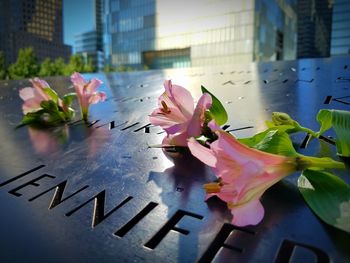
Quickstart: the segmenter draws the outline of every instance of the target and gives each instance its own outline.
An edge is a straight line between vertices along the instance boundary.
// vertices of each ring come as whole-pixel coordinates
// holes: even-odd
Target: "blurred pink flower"
[[[30,80],[31,84],[32,82],[33,87],[26,87],[20,90],[19,94],[21,98],[24,102],[22,106],[23,113],[26,114],[30,112],[34,112],[40,110],[41,106],[40,105],[42,101],[48,101],[53,99],[44,91],[44,88],[49,88],[50,90],[49,84],[45,81],[38,78],[35,78]]]
[[[69,136],[69,130],[67,125],[62,126],[58,127],[49,130],[45,129],[41,129],[32,127],[28,127],[29,136],[33,146],[36,152],[40,154],[52,154],[59,150],[61,144],[65,143]]]
[[[80,74],[76,72],[71,75],[71,80],[75,88],[76,93],[77,95],[81,110],[83,120],[87,122],[88,111],[90,103],[91,104],[95,104],[106,99],[106,96],[104,92],[96,92],[96,90],[102,83],[103,82],[98,79],[94,78],[95,79],[92,79],[88,82],[83,78],[81,74]]]
[[[200,135],[205,118],[205,111],[211,107],[212,101],[211,96],[206,93],[201,96],[195,108],[194,107],[194,101],[189,91],[182,87],[177,85],[172,85],[171,80],[164,81],[165,92],[159,97],[158,102],[159,108],[153,111],[150,117],[150,122],[154,125],[162,127],[167,133],[167,137],[163,139],[163,144],[167,144],[181,146],[187,146],[187,139],[190,137],[196,137]]]
[[[211,121],[208,126],[218,135],[218,139],[210,144],[210,148],[204,147],[193,138],[189,139],[188,146],[193,155],[206,164],[212,167],[214,172],[219,179],[219,182],[205,184],[204,187],[207,193],[207,198],[215,195],[226,202],[233,216],[232,224],[239,226],[254,225],[258,224],[262,219],[264,215],[264,209],[259,199],[267,189],[289,174],[296,170],[296,162],[295,158],[282,156],[268,153],[247,147],[239,142],[231,135],[222,130],[216,125],[214,121]]]

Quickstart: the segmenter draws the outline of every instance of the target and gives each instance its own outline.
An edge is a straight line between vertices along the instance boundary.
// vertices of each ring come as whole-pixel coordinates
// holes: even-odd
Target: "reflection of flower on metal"
[[[94,159],[103,148],[106,147],[105,143],[110,136],[109,130],[103,127],[101,128],[88,128],[88,136],[87,140],[88,146],[88,154],[89,158]]]
[[[30,126],[28,128],[29,136],[33,146],[36,152],[40,154],[48,154],[56,152],[59,148],[59,146],[63,144],[68,140],[69,134],[69,129],[67,125],[63,125],[65,126],[61,126],[49,129],[42,129]]]

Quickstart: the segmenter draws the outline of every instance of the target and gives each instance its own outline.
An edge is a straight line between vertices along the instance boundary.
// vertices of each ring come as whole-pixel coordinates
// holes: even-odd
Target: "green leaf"
[[[64,95],[63,98],[63,103],[68,107],[70,107],[75,97],[76,97],[76,93],[72,92],[74,93],[69,93]]]
[[[75,114],[75,110],[69,107],[67,112],[65,112],[65,118],[68,122],[69,121],[74,118]]]
[[[238,138],[238,141],[252,148],[255,148],[256,143],[257,144],[264,139],[266,135],[271,129],[268,129],[263,132],[259,133],[258,133],[251,137],[245,138]]]
[[[342,230],[350,233],[350,187],[342,180],[338,177],[330,173],[322,171],[305,170],[299,178],[298,181],[298,186],[301,193],[306,202],[316,215],[326,223]]]
[[[17,126],[17,128],[27,125],[33,124],[34,123],[38,123],[40,121],[40,117],[43,111],[41,109],[40,111],[27,113],[27,114],[23,116],[22,120],[20,125]]]
[[[287,156],[298,156],[298,154],[294,148],[291,140],[286,132],[276,129],[267,129],[265,132],[259,133],[254,136],[249,138],[239,139],[240,142],[248,146],[265,152]]]
[[[291,140],[289,136],[286,132],[284,132],[277,130],[272,130],[267,132],[263,139],[254,146],[254,148],[265,152],[282,155],[287,156],[298,156],[298,154],[294,148]]]
[[[57,112],[59,111],[57,103],[53,102],[55,101],[50,100],[48,101],[42,101],[40,104],[40,105],[45,111],[50,112]]]
[[[44,92],[47,93],[56,104],[58,103],[58,100],[59,98],[57,94],[54,90],[49,87],[45,87],[44,89],[43,87]]]
[[[334,110],[331,111],[332,115],[332,124],[337,136],[336,141],[336,146],[338,155],[345,157],[350,157],[350,111]]]
[[[319,111],[317,115],[317,121],[318,121],[320,125],[320,129],[317,133],[318,137],[324,133],[326,131],[332,127],[332,112],[329,110],[323,109]]]
[[[202,93],[208,93],[212,98],[212,105],[209,111],[214,119],[218,125],[222,125],[226,123],[228,119],[228,116],[226,111],[221,102],[210,92],[203,86],[201,86]]]

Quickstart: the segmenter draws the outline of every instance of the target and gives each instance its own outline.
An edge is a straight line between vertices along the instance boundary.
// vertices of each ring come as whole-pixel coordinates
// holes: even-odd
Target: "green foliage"
[[[115,70],[117,72],[131,72],[135,70],[131,67],[129,65],[128,67],[124,65],[122,65],[118,66]]]
[[[269,153],[282,155],[287,156],[298,156],[298,154],[294,148],[292,142],[287,133],[277,130],[268,130],[264,132],[256,135],[251,138],[245,139],[239,141],[244,143],[244,140],[248,143],[250,147]]]
[[[84,71],[81,72],[87,73],[91,73],[96,71],[96,67],[93,64],[93,62],[91,58],[88,58],[88,62],[84,65]]]
[[[336,142],[337,151],[338,155],[345,157],[350,157],[350,111],[336,110],[331,110],[323,109],[319,111],[317,116],[317,120],[320,124],[320,129],[318,133],[317,131],[318,136],[319,136],[326,131],[331,128],[333,128],[337,135]]]
[[[309,156],[305,156],[300,154],[296,151],[288,134],[284,131],[279,130],[271,128],[261,133],[257,134],[249,138],[237,139],[242,143],[252,148],[269,153],[274,154],[292,157],[296,157],[296,161],[298,170],[302,170],[307,168],[320,169],[334,168],[343,169],[345,168],[344,164],[340,162],[334,161],[333,159],[325,157],[321,158]]]
[[[27,47],[29,48],[20,49],[18,54],[17,61],[9,67],[8,72],[11,79],[20,79],[27,78],[35,76],[37,76],[39,72],[39,65],[38,65],[36,56],[32,47]]]
[[[104,66],[103,71],[105,73],[110,73],[115,71],[114,67],[112,65],[108,64]]]
[[[70,57],[70,61],[69,62],[66,66],[63,73],[65,74],[63,75],[69,76],[75,72],[86,73],[91,73],[96,71],[96,67],[93,64],[93,62],[91,58],[88,58],[88,60],[86,64],[85,61],[82,55],[78,54],[75,54]]]
[[[5,79],[7,74],[6,72],[5,57],[3,52],[1,50],[0,53],[0,80],[1,80]]]
[[[209,111],[212,117],[216,122],[218,125],[222,125],[226,123],[228,119],[228,116],[226,111],[221,102],[211,93],[203,86],[201,86],[202,93],[208,93],[212,98],[212,105]]]
[[[52,100],[46,101],[42,101],[40,105],[41,109],[37,111],[28,113],[22,117],[22,121],[19,127],[25,125],[36,124],[42,126],[58,126],[69,121],[74,117],[75,111],[71,108],[65,102],[71,104],[73,94],[67,94],[67,97],[63,99],[64,107],[59,106],[58,101]],[[49,93],[54,97],[58,95],[52,90],[53,93]],[[47,90],[44,91],[47,92]]]
[[[318,121],[320,125],[320,129],[319,132],[317,132],[318,137],[324,133],[326,131],[332,127],[332,115],[331,111],[322,109],[324,110],[320,110],[317,115],[317,121]]]
[[[350,233],[350,187],[342,180],[333,174],[321,171],[305,170],[299,178],[298,181],[298,187],[305,200],[314,213],[321,218],[324,222],[342,230]]]
[[[80,72],[80,73],[84,72],[85,64],[82,56],[78,54],[73,54],[75,55],[71,55],[69,63],[67,65],[64,70],[64,75],[69,76],[75,72]]]
[[[350,111],[332,110],[332,122],[333,128],[336,133],[337,137],[336,142],[337,153],[341,156],[346,157],[350,157]]]
[[[48,76],[52,76],[56,75],[56,73],[55,69],[54,64],[51,60],[50,58],[45,58],[41,64],[40,66],[40,70],[38,74],[39,76],[44,77]]]
[[[63,103],[68,107],[70,107],[71,106],[73,101],[76,97],[76,93],[67,93],[69,94],[65,94],[63,97]]]
[[[55,73],[56,76],[60,76],[64,75],[64,72],[66,65],[63,59],[64,58],[56,58],[54,62],[53,61],[53,65]]]
[[[57,59],[53,61],[49,58],[46,58],[41,64],[39,74],[39,76],[45,77],[46,76],[59,76],[63,75],[64,70],[66,66],[66,65],[64,62],[63,58],[57,58]]]

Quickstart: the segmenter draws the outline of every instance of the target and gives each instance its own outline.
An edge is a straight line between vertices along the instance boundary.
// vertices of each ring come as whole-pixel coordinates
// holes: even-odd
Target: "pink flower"
[[[31,84],[32,82],[33,87],[28,87],[24,88],[19,91],[19,94],[21,98],[24,102],[22,106],[23,113],[26,114],[30,112],[34,112],[40,110],[41,106],[40,105],[42,101],[48,101],[53,99],[46,93],[44,89],[46,88],[50,89],[50,88],[47,82],[38,78],[35,78],[30,80]]]
[[[166,131],[168,136],[163,140],[163,144],[168,144],[182,146],[187,146],[187,139],[190,137],[196,137],[200,135],[205,119],[205,111],[211,107],[212,101],[211,96],[206,93],[201,96],[195,108],[194,107],[194,101],[189,91],[182,87],[177,85],[172,85],[171,80],[164,81],[165,92],[159,97],[158,102],[159,108],[153,111],[150,117],[150,122],[154,125],[161,126]]]
[[[214,121],[211,121],[208,126],[218,135],[218,139],[210,144],[210,148],[206,148],[200,144],[193,138],[189,139],[188,146],[193,155],[206,164],[212,167],[214,172],[219,179],[218,183],[211,183],[204,185],[208,198],[215,195],[226,202],[233,216],[232,224],[239,226],[254,225],[258,224],[262,219],[264,215],[264,209],[259,199],[266,190],[273,185],[292,172],[296,170],[296,158],[282,156],[271,154],[247,147],[239,142],[231,135],[223,131],[216,125]]]
[[[83,78],[81,74],[80,74],[76,72],[71,75],[71,80],[75,88],[80,106],[82,115],[84,121],[87,121],[88,111],[89,105],[98,103],[99,101],[103,101],[107,98],[104,92],[96,92],[96,90],[102,83],[103,82],[98,79],[94,78],[88,82]]]

